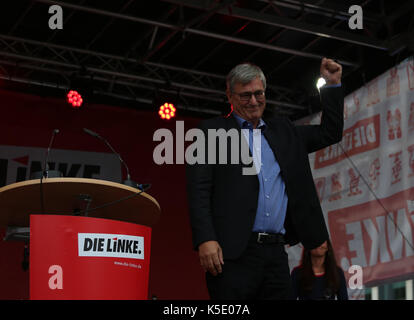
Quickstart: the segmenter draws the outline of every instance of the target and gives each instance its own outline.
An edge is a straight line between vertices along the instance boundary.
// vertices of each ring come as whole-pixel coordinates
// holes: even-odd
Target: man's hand
[[[321,63],[320,72],[321,76],[325,79],[327,85],[331,85],[340,84],[341,82],[342,70],[342,66],[331,59],[323,58]]]
[[[222,268],[221,265],[224,264],[223,257],[222,249],[217,241],[207,241],[198,246],[200,261],[201,265],[205,271],[209,271],[212,275],[216,276],[217,274],[222,272]]]

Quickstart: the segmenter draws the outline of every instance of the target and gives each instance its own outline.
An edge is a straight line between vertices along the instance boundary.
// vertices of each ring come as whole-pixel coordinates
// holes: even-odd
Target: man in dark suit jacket
[[[308,154],[342,140],[343,124],[343,95],[341,85],[342,67],[331,59],[323,58],[320,71],[328,84],[320,90],[323,112],[320,125],[295,126],[286,118],[262,119],[265,103],[266,80],[260,68],[249,63],[236,66],[228,75],[226,93],[233,110],[231,116],[202,121],[199,126],[207,138],[209,129],[237,129],[240,133],[240,142],[249,142],[250,154],[256,159],[257,175],[243,175],[243,164],[214,164],[208,163],[187,165],[187,187],[194,248],[198,250],[201,265],[206,272],[207,285],[211,299],[285,299],[289,297],[291,286],[287,255],[284,248],[285,243],[292,245],[301,242],[308,250],[317,247],[329,238],[309,164]],[[255,129],[260,129],[260,149],[252,143]],[[220,146],[215,140],[205,144],[214,145],[218,151]],[[234,145],[227,144],[228,156],[233,151]]]

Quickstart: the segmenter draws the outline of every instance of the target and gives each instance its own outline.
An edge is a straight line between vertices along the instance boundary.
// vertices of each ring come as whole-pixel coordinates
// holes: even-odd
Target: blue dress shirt
[[[254,226],[252,232],[285,233],[284,224],[286,214],[288,199],[286,192],[285,184],[281,176],[280,167],[262,131],[261,132],[261,143],[259,151],[253,144],[253,128],[252,124],[233,113],[235,118],[242,129],[249,129],[249,148],[254,158],[254,152],[260,152],[261,167],[258,174],[259,188],[258,204]],[[261,118],[257,129],[263,129],[267,126]]]

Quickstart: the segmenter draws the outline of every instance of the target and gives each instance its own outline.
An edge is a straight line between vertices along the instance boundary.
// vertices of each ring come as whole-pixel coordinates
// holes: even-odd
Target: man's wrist
[[[336,87],[340,87],[342,86],[341,83],[328,83],[321,88],[329,88]]]

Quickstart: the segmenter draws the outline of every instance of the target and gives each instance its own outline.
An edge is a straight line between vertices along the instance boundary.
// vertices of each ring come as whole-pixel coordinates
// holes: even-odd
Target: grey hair
[[[251,63],[244,63],[236,66],[227,74],[226,80],[227,88],[232,92],[236,83],[240,83],[244,85],[249,83],[258,77],[262,81],[264,89],[266,89],[266,79],[264,74],[262,70],[258,66]]]

